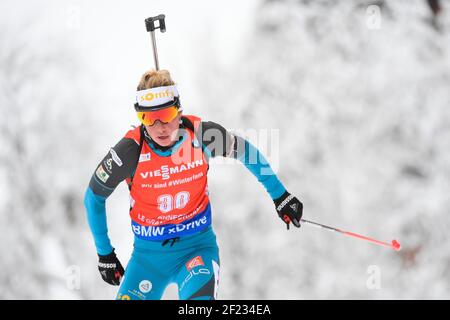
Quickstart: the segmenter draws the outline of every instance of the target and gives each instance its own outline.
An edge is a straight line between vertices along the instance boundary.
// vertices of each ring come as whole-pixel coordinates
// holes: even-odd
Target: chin
[[[159,139],[155,139],[156,142],[161,146],[165,147],[169,146],[173,144],[173,142],[170,138],[169,141],[162,140],[162,141]]]

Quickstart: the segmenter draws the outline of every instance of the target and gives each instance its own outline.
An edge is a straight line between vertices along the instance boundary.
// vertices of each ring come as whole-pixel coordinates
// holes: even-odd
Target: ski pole
[[[388,243],[378,240],[364,236],[351,232],[346,231],[335,228],[321,224],[307,220],[303,219],[300,220],[303,222],[319,228],[323,229],[340,233],[345,235],[348,236],[367,241],[381,246],[389,247],[397,251],[398,251],[402,248],[401,247],[400,243],[396,240],[392,240],[392,242]]]
[[[152,43],[154,60],[155,62],[155,66],[156,70],[159,70],[159,65],[157,49],[156,42],[155,29],[159,28],[162,33],[166,31],[165,20],[165,15],[161,14],[159,15],[154,17],[150,17],[146,19],[145,20],[146,28],[147,32],[150,32],[151,34]],[[159,26],[155,26],[155,21],[159,21]]]

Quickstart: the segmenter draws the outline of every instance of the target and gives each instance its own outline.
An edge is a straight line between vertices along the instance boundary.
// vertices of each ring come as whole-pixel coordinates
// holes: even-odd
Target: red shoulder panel
[[[125,138],[133,139],[139,146],[140,142],[140,126],[139,126],[135,128],[130,130],[125,134]]]
[[[187,118],[191,121],[194,126],[194,130],[197,130],[199,126],[201,123],[201,118],[194,115],[182,115]]]

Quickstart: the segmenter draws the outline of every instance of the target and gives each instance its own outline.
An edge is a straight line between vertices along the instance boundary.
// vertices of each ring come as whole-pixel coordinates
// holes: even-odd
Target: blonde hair
[[[175,84],[173,80],[171,78],[170,74],[168,70],[153,70],[153,69],[148,71],[143,74],[138,85],[137,91],[138,90],[143,90],[152,88],[157,87],[174,85]]]

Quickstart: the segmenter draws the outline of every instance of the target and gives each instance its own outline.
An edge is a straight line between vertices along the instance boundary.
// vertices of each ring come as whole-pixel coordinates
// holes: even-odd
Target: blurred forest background
[[[188,1],[137,1],[118,4],[105,1],[0,1],[0,103],[0,235],[0,299],[113,299],[118,288],[103,283],[97,269],[97,256],[85,216],[83,195],[97,164],[136,121],[133,107],[135,88],[142,73],[153,66],[150,38],[144,27],[145,17],[166,13],[167,33],[157,35],[161,68],[169,69],[178,85],[185,113],[198,115],[233,130],[278,130],[278,144],[268,159],[276,158],[278,176],[288,189],[304,202],[304,218],[389,241],[396,237],[404,248],[398,252],[306,226],[287,232],[265,190],[241,164],[212,163],[209,178],[214,228],[219,241],[221,262],[220,299],[450,299],[450,219],[447,212],[450,205],[450,2],[440,0],[440,11],[424,0],[347,1],[317,0]],[[107,201],[110,237],[125,267],[132,251],[132,236],[128,214],[128,189],[122,183]],[[177,299],[176,285],[170,285],[163,299]]]

